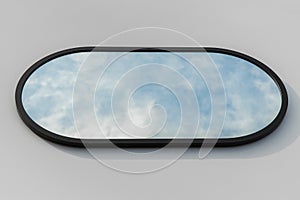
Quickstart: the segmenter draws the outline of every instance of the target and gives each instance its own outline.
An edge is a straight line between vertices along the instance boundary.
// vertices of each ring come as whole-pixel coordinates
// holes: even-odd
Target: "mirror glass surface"
[[[88,69],[92,72],[102,66],[109,66],[98,78],[96,87],[91,89],[94,95],[94,113],[98,124],[106,138],[176,138],[176,131],[180,125],[186,138],[193,138],[194,134],[190,132],[190,127],[188,123],[182,124],[182,102],[176,97],[181,96],[186,97],[184,102],[186,109],[199,110],[199,125],[197,129],[196,138],[204,138],[212,116],[212,102],[207,80],[211,77],[199,74],[190,60],[197,59],[205,65],[206,59],[203,55],[209,56],[210,62],[216,67],[222,80],[225,97],[226,112],[220,138],[232,138],[244,136],[257,132],[269,125],[276,117],[280,110],[282,102],[281,93],[276,83],[265,71],[248,61],[241,58],[226,54],[210,52],[206,53],[200,52],[176,52],[176,56],[170,52],[127,52],[125,56],[123,52],[79,52],[58,57],[42,65],[31,74],[24,85],[21,98],[24,109],[30,118],[37,124],[47,130],[57,134],[69,137],[87,139],[93,138],[102,139],[97,133],[78,134],[74,119],[73,106],[74,88],[80,71]],[[141,85],[131,92],[128,99],[123,99],[117,92],[126,92],[127,87],[132,87],[132,83],[139,80],[148,80],[148,84]],[[132,126],[147,130],[132,135],[123,129],[131,130]],[[197,105],[189,102],[189,89],[193,91],[197,101]],[[169,83],[162,85],[149,81],[153,76]],[[89,119],[82,117],[80,124],[84,124],[88,127]],[[173,77],[172,73],[178,75],[179,78]],[[82,92],[82,97],[89,96]],[[112,101],[113,94],[116,100]],[[86,105],[82,104],[83,111]]]

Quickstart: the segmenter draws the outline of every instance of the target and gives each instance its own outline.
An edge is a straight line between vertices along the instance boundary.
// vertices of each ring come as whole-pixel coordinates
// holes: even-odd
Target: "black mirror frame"
[[[76,147],[83,147],[87,146],[100,147],[105,147],[108,142],[107,139],[80,139],[63,136],[49,131],[43,128],[33,121],[25,111],[22,101],[22,90],[27,80],[33,72],[44,64],[54,59],[65,55],[82,52],[90,52],[94,51],[105,52],[126,52],[130,51],[155,52],[167,51],[174,52],[208,52],[225,54],[237,57],[247,61],[255,65],[260,68],[272,78],[277,85],[281,93],[282,102],[280,110],[275,119],[268,125],[264,128],[258,131],[245,136],[230,138],[219,138],[216,143],[216,139],[205,139],[205,143],[207,144],[211,141],[217,147],[227,147],[241,145],[256,141],[272,133],[281,123],[286,113],[288,105],[288,96],[286,88],[281,80],[269,67],[257,60],[247,55],[234,51],[225,49],[208,47],[157,47],[153,48],[137,47],[78,47],[60,51],[47,56],[38,61],[27,70],[25,72],[20,79],[17,85],[15,93],[15,100],[18,113],[21,118],[28,127],[35,133],[41,137],[48,140],[59,144]],[[190,147],[199,147],[203,144],[204,139],[196,138],[190,143],[191,139],[110,139],[111,142],[120,147],[124,148],[128,148],[132,147],[137,148],[143,147],[152,148],[159,148],[164,146],[173,140],[175,140],[174,144],[182,145],[191,143]]]

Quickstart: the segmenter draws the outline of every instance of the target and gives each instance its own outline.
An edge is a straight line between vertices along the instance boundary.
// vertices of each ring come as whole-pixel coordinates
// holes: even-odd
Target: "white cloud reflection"
[[[273,80],[259,68],[248,62],[235,57],[216,53],[209,53],[221,74],[223,79],[227,99],[225,123],[220,137],[236,137],[246,135],[258,131],[267,125],[276,117],[281,105],[281,97],[277,87]],[[22,99],[25,110],[34,121],[44,128],[61,135],[72,137],[77,137],[73,119],[72,106],[73,89],[81,64],[87,57],[88,53],[76,53],[76,54],[64,56],[51,61],[35,71],[26,82],[23,90]],[[167,53],[147,53],[135,52],[123,57],[110,65],[99,82],[95,95],[96,118],[107,136],[111,138],[122,137],[129,137],[117,127],[112,114],[111,99],[114,87],[125,73],[137,66],[149,63],[154,63],[167,66],[173,69],[189,82],[190,88],[195,94],[198,101],[198,107],[200,111],[200,126],[198,132],[198,137],[202,137],[209,124],[211,115],[211,103],[208,89],[203,78],[197,73],[190,64],[183,59]],[[128,128],[128,118],[138,127],[146,127],[156,129],[164,122],[161,131],[153,137],[174,137],[179,126],[182,121],[181,117],[182,112],[180,108],[181,104],[172,91],[165,87],[153,84],[149,84],[135,91],[128,103],[129,112],[120,112],[114,113],[121,127]],[[174,90],[176,89],[176,95],[185,96],[185,105],[188,109],[195,110],[195,106],[189,96],[189,89],[184,82],[174,78],[158,71],[155,75],[155,79],[171,83]],[[98,59],[92,60],[95,65],[95,70],[106,61],[121,53],[93,52]],[[123,92],[131,85],[130,81],[135,82],[139,79],[143,80],[150,79],[151,74],[144,70],[133,77],[123,85]],[[192,124],[184,123],[185,137],[192,137]],[[199,59],[199,53],[178,53],[184,57]],[[90,134],[80,136],[87,138],[95,138],[99,134]],[[90,119],[86,118],[86,123],[82,123],[87,125]],[[141,133],[141,137],[150,135]],[[89,95],[82,94],[83,99]],[[86,92],[94,92],[92,88]]]

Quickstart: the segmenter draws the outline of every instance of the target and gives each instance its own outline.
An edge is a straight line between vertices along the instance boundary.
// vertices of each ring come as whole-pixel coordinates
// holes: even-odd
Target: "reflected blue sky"
[[[197,137],[201,137],[209,125],[211,117],[211,102],[209,90],[206,83],[206,79],[199,73],[189,61],[194,58],[198,60],[201,53],[178,53],[175,57],[172,53],[154,52],[138,52],[126,54],[114,52],[93,52],[99,59],[92,61],[97,63],[95,67],[103,66],[107,61],[117,57],[118,59],[111,63],[100,79],[95,89],[95,111],[98,122],[108,138],[127,137],[116,125],[114,119],[118,118],[121,126],[126,128],[126,119],[130,119],[136,126],[145,127],[154,122],[153,117],[160,119],[161,112],[153,112],[152,116],[148,113],[158,105],[168,114],[163,127],[154,137],[166,138],[174,137],[182,119],[180,103],[176,95],[188,96],[187,84],[196,95],[198,108],[200,112],[200,121]],[[258,131],[270,123],[278,114],[281,104],[281,98],[278,88],[271,78],[259,68],[244,60],[232,56],[216,53],[207,53],[219,71],[223,80],[226,97],[226,114],[223,129],[221,133],[222,138],[243,136]],[[78,72],[89,53],[75,53],[52,60],[36,70],[29,78],[24,86],[22,97],[24,107],[29,116],[37,123],[46,129],[61,135],[72,137],[76,137],[76,130],[74,124],[72,106],[73,91]],[[139,67],[144,68],[129,81],[149,79],[150,73],[146,73],[148,69],[158,68],[155,77],[163,79],[176,88],[176,92],[167,87],[157,84],[149,84],[138,88],[132,95],[128,102],[128,112],[113,111],[111,99],[115,88],[125,76]],[[189,83],[177,81],[159,70],[159,66],[165,66],[175,71]],[[186,137],[191,137],[188,126],[186,126]],[[97,137],[97,134],[83,136],[87,138]],[[128,82],[122,85],[125,89],[132,83]]]

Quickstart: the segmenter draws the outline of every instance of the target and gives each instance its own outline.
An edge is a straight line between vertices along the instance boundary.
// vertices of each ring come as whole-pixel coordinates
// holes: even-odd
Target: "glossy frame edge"
[[[99,52],[125,52],[130,51],[151,52],[161,52],[165,51],[176,52],[203,52],[220,53],[237,57],[245,60],[257,66],[270,76],[277,85],[281,94],[282,102],[280,110],[278,114],[272,122],[264,128],[258,131],[245,136],[232,138],[208,139],[210,138],[202,139],[199,138],[195,139],[110,139],[110,141],[119,147],[126,148],[160,148],[168,144],[173,140],[172,146],[183,146],[190,143],[190,147],[200,147],[205,139],[205,144],[215,144],[216,147],[227,147],[248,144],[263,138],[273,132],[281,123],[286,113],[288,105],[288,96],[286,88],[281,80],[271,69],[261,62],[247,55],[232,50],[210,47],[96,47],[91,46],[89,47],[79,47],[63,50],[49,55],[41,59],[35,63],[28,69],[25,72],[21,77],[17,85],[15,93],[15,101],[18,113],[23,122],[37,135],[52,142],[64,145],[76,147],[104,147],[108,146],[108,139],[80,139],[63,136],[49,131],[43,128],[33,121],[26,112],[23,106],[22,99],[22,94],[23,88],[27,80],[33,72],[44,64],[56,58],[66,55],[75,53],[96,51]]]

